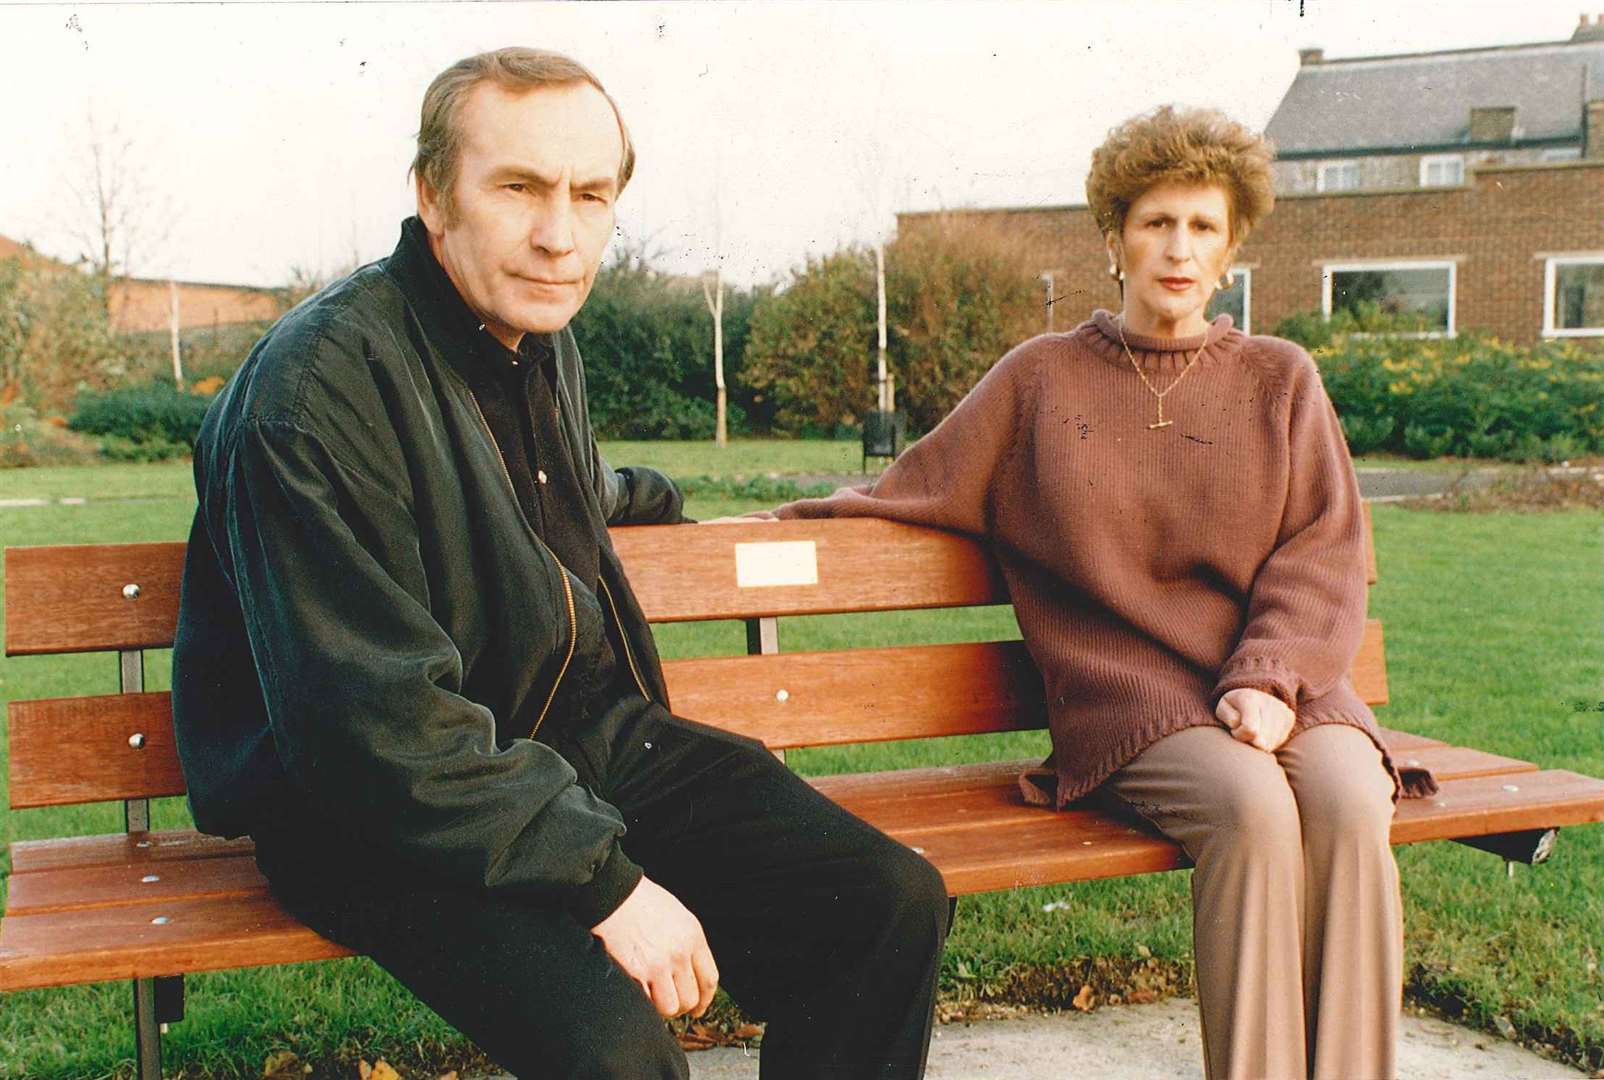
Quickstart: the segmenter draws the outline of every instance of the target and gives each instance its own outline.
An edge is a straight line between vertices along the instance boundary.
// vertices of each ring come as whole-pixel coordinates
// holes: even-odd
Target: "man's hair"
[[[1112,129],[1104,143],[1094,152],[1086,186],[1087,199],[1100,229],[1106,234],[1121,234],[1130,207],[1145,191],[1165,181],[1219,186],[1226,192],[1230,207],[1230,239],[1238,244],[1275,205],[1271,164],[1275,150],[1264,138],[1218,111],[1207,109],[1178,110],[1167,105],[1132,118]]]
[[[432,82],[424,95],[417,141],[417,151],[410,170],[434,191],[448,220],[455,218],[454,190],[462,145],[461,113],[468,95],[482,82],[489,82],[514,93],[586,82],[602,93],[613,109],[621,137],[623,150],[617,185],[621,193],[633,173],[636,158],[632,141],[617,105],[598,78],[582,64],[557,52],[520,47],[507,47],[464,58],[441,72]]]

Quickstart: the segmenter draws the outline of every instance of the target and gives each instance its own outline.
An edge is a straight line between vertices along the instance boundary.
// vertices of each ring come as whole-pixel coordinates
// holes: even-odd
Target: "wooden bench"
[[[118,654],[121,694],[10,703],[10,798],[13,809],[124,800],[127,833],[14,843],[8,909],[0,926],[0,991],[132,979],[138,1070],[146,1080],[160,1077],[160,1026],[182,1016],[183,974],[348,955],[280,910],[253,863],[251,842],[149,829],[149,799],[183,794],[167,694],[143,692],[143,650],[170,646],[176,622],[183,544],[10,548],[6,553],[6,652],[13,656],[100,651]],[[613,539],[652,622],[744,620],[749,655],[672,661],[665,666],[676,712],[762,738],[773,749],[1042,728],[1042,684],[1019,641],[785,653],[778,650],[779,618],[812,614],[946,608],[1007,603],[997,568],[978,545],[949,534],[874,521],[836,521],[617,530]],[[1142,824],[1085,805],[1058,813],[1024,804],[1014,782],[1024,762],[977,761],[953,766],[819,778],[815,785],[853,811],[926,855],[941,871],[952,895],[1174,869],[1188,865],[1180,850]],[[1392,830],[1394,843],[1456,838],[1529,862],[1545,858],[1556,827],[1604,820],[1604,781],[1398,732],[1386,736],[1400,759],[1429,766],[1442,782],[1438,797],[1402,803]],[[1372,621],[1352,677],[1367,702],[1385,704],[1387,687],[1381,627]]]

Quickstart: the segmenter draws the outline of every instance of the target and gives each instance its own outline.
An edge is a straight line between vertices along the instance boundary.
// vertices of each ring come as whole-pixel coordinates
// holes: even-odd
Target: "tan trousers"
[[[1391,1080],[1394,1076],[1402,981],[1402,924],[1397,872],[1389,842],[1392,783],[1367,735],[1347,725],[1331,724],[1308,728],[1272,755],[1236,741],[1222,726],[1185,729],[1155,743],[1107,781],[1104,790],[1128,804],[1183,847],[1196,866],[1193,878],[1194,947],[1208,1080],[1267,1078],[1274,1080]]]

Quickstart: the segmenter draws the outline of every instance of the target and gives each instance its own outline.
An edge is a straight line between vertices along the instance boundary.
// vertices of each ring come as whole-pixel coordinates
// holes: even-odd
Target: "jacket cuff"
[[[637,886],[643,874],[642,869],[624,855],[619,844],[615,841],[605,859],[598,868],[590,881],[576,889],[568,905],[570,911],[582,926],[592,928],[608,917],[624,902]]]
[[[627,466],[616,470],[626,489],[625,507],[610,524],[677,524],[686,522],[683,516],[683,495],[675,482],[657,469],[640,466]]]
[[[1211,700],[1217,704],[1220,698],[1232,690],[1244,688],[1256,689],[1276,697],[1293,710],[1297,709],[1298,691],[1301,681],[1296,674],[1278,660],[1272,658],[1247,656],[1230,659],[1222,670]]]

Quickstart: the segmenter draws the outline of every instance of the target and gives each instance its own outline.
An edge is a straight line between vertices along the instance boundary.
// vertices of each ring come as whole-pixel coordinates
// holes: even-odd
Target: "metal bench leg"
[[[161,1080],[162,1074],[160,1033],[160,1024],[157,1013],[157,988],[155,979],[136,979],[133,983],[135,1036],[136,1042],[136,1075],[139,1080]]]
[[[1546,861],[1551,853],[1557,838],[1557,828],[1548,828],[1457,839],[1458,843],[1494,854],[1505,861],[1507,876],[1512,879],[1516,862],[1534,865]]]

